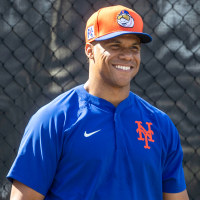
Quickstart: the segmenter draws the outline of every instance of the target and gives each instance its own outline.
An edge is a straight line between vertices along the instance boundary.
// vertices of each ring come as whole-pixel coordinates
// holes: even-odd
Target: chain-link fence
[[[188,191],[191,200],[200,200],[200,194],[200,0],[99,0],[0,0],[0,199],[9,199],[10,184],[5,177],[16,155],[24,129],[31,115],[38,109],[62,92],[86,81],[88,76],[88,65],[84,51],[84,32],[85,22],[92,13],[103,6],[121,4],[134,9],[143,16],[145,31],[153,35],[153,43],[142,46],[142,62],[140,72],[132,82],[130,89],[168,114],[174,122],[180,133],[184,156],[184,168]]]

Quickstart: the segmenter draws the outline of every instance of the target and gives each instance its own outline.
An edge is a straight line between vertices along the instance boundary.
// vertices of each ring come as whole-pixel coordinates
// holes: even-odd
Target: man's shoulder
[[[163,116],[167,116],[167,114],[155,106],[148,102],[148,101],[141,97],[136,94],[132,93],[133,97],[134,95],[135,101],[135,102],[139,108],[146,112],[147,112],[158,115]]]
[[[72,101],[74,105],[75,104],[80,100],[79,96],[81,92],[81,86],[77,86],[61,94],[44,106],[41,108],[46,108],[51,109],[49,108],[56,109],[60,109],[58,108],[64,109],[69,104],[70,104]]]
[[[41,107],[33,116],[36,117],[46,119],[44,118],[50,119],[48,118],[53,118],[61,116],[65,117],[66,113],[72,113],[70,114],[77,112],[75,111],[79,109],[79,103],[80,99],[79,96],[81,92],[80,87],[82,86],[77,86],[61,94],[47,104]],[[72,110],[74,112],[71,112]]]
[[[175,129],[175,126],[173,122],[169,116],[163,111],[156,107],[152,105],[148,102],[142,98],[135,94],[134,93],[135,97],[135,101],[137,105],[138,108],[140,108],[140,110],[144,116],[145,115],[152,116],[156,121],[158,125],[161,129]]]

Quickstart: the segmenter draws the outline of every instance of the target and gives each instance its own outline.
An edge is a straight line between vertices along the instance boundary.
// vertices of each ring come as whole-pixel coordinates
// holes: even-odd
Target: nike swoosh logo
[[[85,131],[84,135],[85,137],[89,137],[98,132],[102,130],[101,129],[90,133],[88,133]]]

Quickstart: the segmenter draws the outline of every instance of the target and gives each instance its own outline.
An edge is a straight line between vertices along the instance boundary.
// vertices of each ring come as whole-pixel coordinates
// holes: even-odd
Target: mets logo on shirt
[[[131,15],[130,15],[128,11],[124,10],[123,9],[117,17],[117,20],[118,24],[119,24],[124,27],[131,28],[134,26],[134,20]]]
[[[146,122],[146,124],[148,128],[148,130],[146,130],[143,126],[141,121],[135,121],[135,122],[138,126],[137,130],[135,131],[138,133],[139,137],[137,139],[142,142],[143,140],[144,142],[144,148],[147,149],[151,149],[149,141],[150,142],[154,142],[154,141],[153,137],[154,133],[151,128],[152,124],[151,122]]]

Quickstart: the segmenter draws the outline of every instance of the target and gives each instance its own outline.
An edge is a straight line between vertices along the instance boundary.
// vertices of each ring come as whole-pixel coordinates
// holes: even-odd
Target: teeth
[[[121,69],[126,71],[131,69],[131,67],[129,66],[123,66],[118,65],[114,66],[118,69]]]

